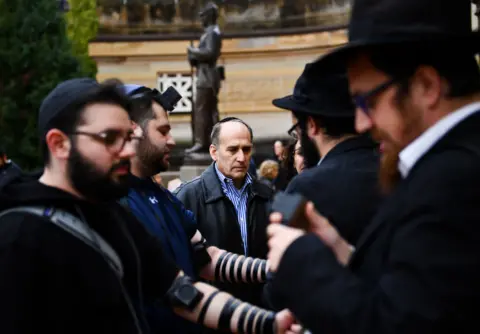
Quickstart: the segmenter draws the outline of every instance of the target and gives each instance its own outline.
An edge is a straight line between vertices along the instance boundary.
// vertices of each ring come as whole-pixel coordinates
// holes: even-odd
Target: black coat
[[[337,228],[342,236],[348,240],[350,244],[355,245],[359,237],[376,212],[381,199],[378,183],[378,174],[379,160],[378,145],[366,136],[361,136],[348,139],[338,144],[328,152],[318,166],[306,170],[292,180],[285,191],[291,193],[299,193],[315,204],[316,209],[329,219],[332,224]]]
[[[236,254],[244,254],[243,243],[236,213],[234,206],[222,190],[221,184],[215,170],[214,164],[211,164],[200,177],[181,185],[174,194],[183,202],[184,206],[195,214],[198,224],[198,228],[209,244]],[[268,250],[266,234],[266,229],[268,222],[268,204],[273,194],[272,189],[257,180],[253,180],[247,206],[248,240],[248,256],[261,258],[265,258]],[[256,303],[260,301],[261,290],[247,285],[216,284],[215,285],[230,292],[239,298]]]
[[[163,252],[162,245],[146,231],[143,225],[116,203],[106,203],[94,204],[80,199],[61,190],[22,177],[14,180],[0,190],[0,211],[19,206],[37,205],[62,209],[82,220],[106,240],[117,253],[123,265],[125,276],[120,280],[102,256],[80,239],[58,227],[46,218],[27,213],[8,213],[0,218],[0,334],[11,334],[44,332],[53,334],[108,333],[135,333],[134,318],[130,311],[125,296],[130,298],[138,316],[143,312],[138,306],[140,300],[147,302],[162,299],[178,273],[178,269]]]
[[[272,285],[272,291],[278,303],[291,309],[304,325],[316,333],[394,334],[401,333],[475,333],[479,331],[478,316],[480,305],[480,160],[480,113],[463,120],[422,157],[383,205],[358,242],[357,249],[347,269],[339,265],[331,251],[314,235],[307,235],[297,240],[286,250]]]

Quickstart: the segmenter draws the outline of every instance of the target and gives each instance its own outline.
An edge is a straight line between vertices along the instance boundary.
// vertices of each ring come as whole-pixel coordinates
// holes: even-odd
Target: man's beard
[[[127,166],[130,170],[130,160],[124,160],[112,166],[107,173],[102,172],[91,162],[86,158],[82,156],[75,146],[73,146],[71,152],[68,162],[68,168],[67,172],[74,188],[84,197],[88,200],[96,202],[103,202],[120,199],[128,194],[129,186],[129,174],[125,175],[117,176],[118,180],[116,182],[113,178],[113,174],[116,169]]]
[[[305,169],[307,169],[316,166],[320,160],[321,157],[315,144],[308,136],[306,133],[306,130],[302,130],[300,134],[300,142],[303,155],[304,159],[304,165]]]
[[[146,134],[144,139],[138,143],[137,152],[137,158],[141,165],[141,171],[143,176],[153,176],[157,174],[168,170],[169,164],[165,160],[166,147],[162,148],[159,148],[153,144],[151,142],[147,134]]]
[[[398,169],[399,157],[399,153],[401,152],[402,148],[389,139],[388,146],[384,147],[382,151],[381,156],[379,174],[379,180],[381,188],[384,194],[388,194],[393,191],[401,179],[401,176]],[[372,136],[375,140],[380,141],[384,140],[390,137],[383,132],[375,128],[371,132]]]
[[[382,149],[379,176],[380,185],[383,192],[387,194],[393,191],[402,178],[398,168],[399,162],[400,160],[399,155],[404,148],[423,132],[423,122],[420,115],[420,111],[416,110],[416,108],[408,102],[408,97],[397,97],[397,102],[398,112],[402,115],[403,121],[402,127],[403,138],[402,145],[396,142],[385,132],[377,128],[371,129],[371,134],[373,139],[386,144]]]

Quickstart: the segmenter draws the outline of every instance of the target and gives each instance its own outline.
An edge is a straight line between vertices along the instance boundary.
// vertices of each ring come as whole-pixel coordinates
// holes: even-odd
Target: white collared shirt
[[[462,121],[475,113],[480,111],[480,102],[476,102],[467,105],[451,113],[440,120],[428,129],[417,138],[400,152],[399,157],[398,169],[404,179],[406,178],[411,170],[421,157],[425,155],[433,146],[451,130]]]

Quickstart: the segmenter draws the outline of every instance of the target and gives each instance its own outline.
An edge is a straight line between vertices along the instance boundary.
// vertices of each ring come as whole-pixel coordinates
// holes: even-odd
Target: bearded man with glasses
[[[473,328],[478,328],[478,311],[480,307],[480,205],[480,72],[476,57],[480,50],[480,33],[472,30],[470,0],[356,0],[353,6],[349,30],[349,42],[318,60],[315,64],[321,74],[337,66],[347,68],[350,94],[356,106],[355,128],[360,133],[370,132],[383,146],[380,179],[383,189],[388,195],[352,252],[344,238],[329,223],[329,217],[322,217],[307,204],[306,217],[316,235],[276,224],[268,226],[270,252],[269,259],[276,274],[272,290],[281,306],[290,308],[303,324],[315,333],[396,334],[404,333],[415,334],[471,333]],[[281,217],[273,213],[270,222],[278,222]]]
[[[58,85],[42,102],[38,119],[40,139],[44,151],[45,167],[41,178],[15,178],[0,191],[0,310],[1,334],[28,333],[44,331],[51,333],[115,333],[136,334],[149,333],[149,325],[145,319],[144,305],[162,300],[179,315],[190,321],[221,331],[256,333],[293,333],[290,328],[294,320],[287,311],[276,314],[254,307],[208,285],[197,282],[183,273],[166,254],[161,241],[149,233],[137,219],[115,202],[129,193],[130,161],[135,155],[135,143],[140,137],[135,137],[129,113],[132,108],[131,101],[116,84],[101,84],[90,78],[68,80]],[[231,254],[224,254],[214,272],[215,276],[230,280],[241,277],[262,276],[258,266],[268,267],[266,262],[250,260],[251,265],[234,269],[233,263],[239,264],[245,261],[233,262]]]

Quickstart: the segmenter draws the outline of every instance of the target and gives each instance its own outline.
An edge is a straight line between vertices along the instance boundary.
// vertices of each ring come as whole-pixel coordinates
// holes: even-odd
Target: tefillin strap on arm
[[[217,327],[220,332],[231,332],[232,328],[237,328],[237,333],[244,334],[272,334],[276,333],[275,322],[275,313],[270,311],[264,310],[234,298],[230,297],[225,303],[220,314]],[[198,324],[205,325],[205,319],[206,315],[211,304],[215,303],[214,299],[220,292],[218,290],[211,295],[204,304],[200,312],[198,319]],[[239,314],[237,323],[232,325],[232,320],[234,313],[238,310]]]
[[[236,325],[237,329],[237,333],[244,334],[257,334],[261,333],[266,334],[271,334],[275,333],[275,313],[254,306],[247,303],[244,303],[232,297],[225,304],[221,312],[218,325],[218,329],[226,332],[231,330],[231,320],[233,315],[237,309],[240,309],[240,315]]]
[[[202,240],[201,240],[197,242],[192,245],[193,251],[193,260],[195,269],[197,273],[201,271],[205,266],[211,262],[211,258],[207,250],[208,246],[206,240],[202,236]]]
[[[263,283],[266,281],[268,269],[268,264],[266,260],[252,258],[234,254],[233,253],[223,252],[217,262],[215,268],[215,277],[216,281],[236,283]]]

